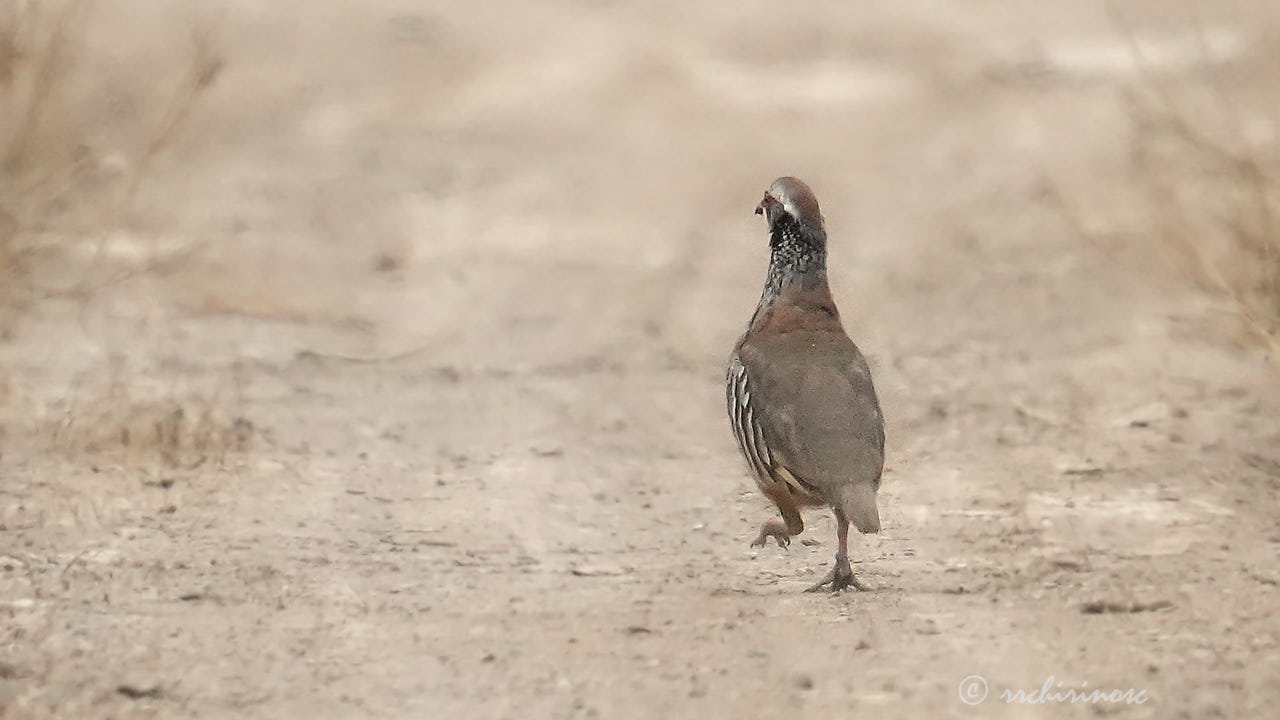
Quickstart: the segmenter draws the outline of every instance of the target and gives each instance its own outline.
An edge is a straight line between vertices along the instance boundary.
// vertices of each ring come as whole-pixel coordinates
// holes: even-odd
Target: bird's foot
[[[855,576],[847,557],[843,555],[837,554],[835,563],[830,572],[820,581],[807,589],[806,592],[817,592],[829,586],[832,593],[852,587],[857,590],[866,591],[870,589]]]
[[[787,549],[791,541],[789,532],[786,523],[780,518],[772,518],[762,523],[759,534],[755,540],[750,544],[750,547],[763,547],[766,543],[769,537],[773,537],[780,548]]]

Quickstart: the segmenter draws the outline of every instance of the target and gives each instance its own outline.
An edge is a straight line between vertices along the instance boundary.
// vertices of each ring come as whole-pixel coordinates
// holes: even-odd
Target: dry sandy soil
[[[803,12],[776,3],[448,2],[138,4],[102,1],[93,14],[80,87],[90,155],[102,175],[140,176],[129,212],[38,252],[31,272],[53,289],[104,276],[91,293],[52,292],[21,309],[0,354],[0,715],[17,718],[200,717],[571,718],[954,717],[1272,718],[1280,702],[1280,390],[1268,359],[1241,342],[1222,306],[1162,275],[1163,262],[1136,243],[1146,212],[1129,192],[1135,128],[1125,94],[1152,73],[1194,88],[1207,68],[1245,93],[1280,20],[1271,2],[1204,5],[992,2],[825,3]],[[800,174],[818,190],[831,232],[831,279],[848,328],[870,358],[889,423],[882,535],[857,538],[852,555],[869,593],[802,594],[833,560],[833,521],[819,512],[790,550],[747,547],[770,508],[753,490],[723,414],[722,367],[758,296],[767,259],[766,234],[750,210],[778,174]],[[207,27],[226,65],[173,144],[142,172],[131,159],[155,105],[147,93],[180,75],[190,26]],[[1045,685],[1137,691],[1146,703],[1009,704],[999,694]],[[975,706],[962,701],[960,684],[981,675],[991,694]],[[1141,64],[1120,26],[1127,21],[1146,42]]]

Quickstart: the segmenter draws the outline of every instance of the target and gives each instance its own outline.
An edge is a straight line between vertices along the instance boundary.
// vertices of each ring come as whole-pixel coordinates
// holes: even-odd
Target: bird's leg
[[[848,559],[848,520],[838,509],[835,513],[837,525],[838,541],[838,549],[832,569],[823,579],[809,588],[806,592],[816,592],[829,585],[832,593],[850,587],[860,590],[870,589],[863,584],[855,577]]]
[[[798,511],[794,510],[782,509],[782,517],[772,518],[762,523],[758,537],[751,543],[750,547],[764,547],[769,537],[773,537],[781,548],[787,548],[791,542],[790,538],[803,532],[804,526],[803,521]]]

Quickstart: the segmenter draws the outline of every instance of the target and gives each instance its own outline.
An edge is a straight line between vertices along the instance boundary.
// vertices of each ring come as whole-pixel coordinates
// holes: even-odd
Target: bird
[[[769,231],[770,260],[762,295],[744,333],[735,344],[726,371],[726,402],[733,433],[762,494],[774,503],[781,515],[764,521],[751,547],[763,547],[771,537],[784,549],[805,529],[801,509],[826,506],[834,511],[839,545],[831,572],[807,591],[868,589],[853,572],[848,555],[849,524],[862,533],[878,533],[881,526],[876,497],[883,473],[885,450],[884,419],[866,359],[844,329],[829,286],[826,267],[827,233],[817,198],[806,183],[789,175],[773,182],[754,211],[765,218]]]

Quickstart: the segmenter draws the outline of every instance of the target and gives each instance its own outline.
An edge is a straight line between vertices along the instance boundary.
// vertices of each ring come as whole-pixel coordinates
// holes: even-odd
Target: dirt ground
[[[1280,23],[1273,4],[911,2],[822,3],[804,11],[775,3],[445,3],[198,3],[161,9],[102,1],[90,28],[91,96],[107,104],[89,144],[103,173],[130,172],[128,118],[147,109],[138,88],[177,73],[187,26],[210,26],[226,66],[174,145],[148,168],[127,218],[63,242],[41,262],[41,281],[63,288],[83,271],[117,279],[89,294],[54,293],[23,310],[0,354],[0,715],[17,718],[499,718],[1011,717],[1264,718],[1280,703],[1280,387],[1274,365],[1241,339],[1221,304],[1166,275],[1158,256],[1131,262],[1142,225],[1127,185],[1135,130],[1125,93],[1151,72],[1192,87],[1206,68],[1232,79],[1255,67]],[[766,233],[751,208],[779,174],[799,174],[817,190],[829,225],[832,286],[850,332],[869,357],[888,421],[882,534],[857,538],[851,555],[869,593],[803,594],[833,561],[833,520],[817,512],[791,549],[747,547],[771,509],[754,491],[724,415],[722,368],[758,297],[767,261]],[[1145,703],[1008,703],[1000,693],[1131,688]],[[1121,26],[1144,38],[1142,64]]]

